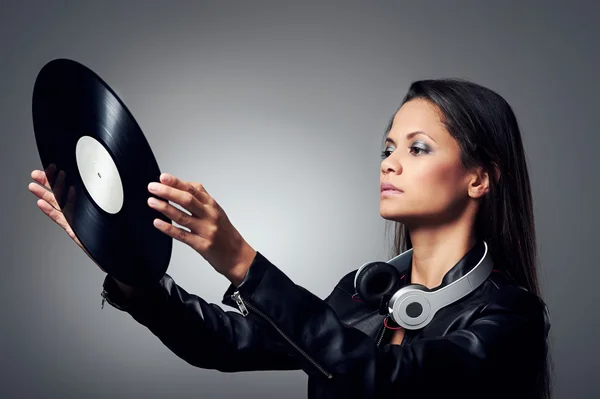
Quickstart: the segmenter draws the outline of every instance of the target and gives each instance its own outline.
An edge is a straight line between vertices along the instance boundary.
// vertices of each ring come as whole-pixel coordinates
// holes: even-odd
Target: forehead
[[[444,141],[445,135],[449,139],[449,134],[446,130],[441,119],[441,114],[436,106],[425,100],[420,99],[416,99],[403,104],[394,117],[391,129],[387,137],[394,139],[403,137],[408,133],[415,131],[422,131],[428,134],[437,142]]]

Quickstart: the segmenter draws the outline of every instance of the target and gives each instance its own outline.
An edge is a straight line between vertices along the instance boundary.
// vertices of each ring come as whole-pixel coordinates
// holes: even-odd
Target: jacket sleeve
[[[136,295],[130,298],[125,298],[112,278],[108,274],[104,281],[103,297],[114,307],[129,314],[138,322],[146,327],[176,355],[190,364],[197,367],[228,372],[263,370],[291,370],[300,368],[299,362],[287,353],[285,348],[264,331],[265,327],[260,325],[260,320],[245,318],[236,312],[223,310],[218,305],[210,303],[195,295],[189,293],[175,283],[169,275],[165,274],[155,286],[136,291]]]
[[[507,384],[520,384],[532,379],[530,373],[540,368],[541,353],[544,349],[544,325],[538,317],[539,309],[535,302],[504,303],[500,300],[483,306],[468,328],[460,329],[433,339],[421,339],[409,344],[377,346],[375,340],[361,331],[342,323],[327,303],[291,281],[288,277],[261,254],[257,253],[244,282],[238,287],[231,285],[224,295],[223,303],[233,306],[239,305],[248,318],[257,317],[266,320],[294,355],[306,364],[307,374],[320,378],[335,391],[335,384],[344,386],[343,392],[350,392],[361,398],[389,398],[422,397],[428,393],[439,392],[451,397],[466,397],[471,396],[490,397],[495,395],[477,393],[479,388],[495,386],[498,394]]]

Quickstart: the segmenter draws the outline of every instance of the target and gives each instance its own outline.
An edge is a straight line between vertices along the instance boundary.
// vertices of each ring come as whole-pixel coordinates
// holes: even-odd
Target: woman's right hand
[[[97,264],[81,243],[68,223],[59,205],[59,201],[56,199],[50,186],[47,174],[41,170],[33,170],[31,174],[32,179],[39,184],[31,182],[28,187],[30,191],[38,197],[37,204],[41,211],[62,228],[67,234],[88,256],[103,272],[107,273],[101,266]],[[66,192],[62,187],[65,183],[65,172],[61,170],[56,174],[56,168],[53,164],[46,169],[51,179],[56,176],[56,180],[57,192],[62,193]],[[75,192],[74,187],[69,187],[67,197],[64,208],[73,207],[75,200]],[[118,285],[127,296],[133,292],[133,287],[127,285],[120,282],[115,279]]]

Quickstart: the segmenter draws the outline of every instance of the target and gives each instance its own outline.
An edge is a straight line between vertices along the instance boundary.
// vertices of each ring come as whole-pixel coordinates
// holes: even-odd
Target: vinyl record
[[[33,124],[38,152],[53,192],[67,221],[82,244],[95,262],[117,280],[132,286],[142,286],[154,283],[165,274],[171,256],[172,238],[152,226],[155,218],[171,223],[170,219],[147,205],[149,194],[147,187],[150,182],[159,180],[160,170],[146,138],[131,113],[110,87],[96,74],[84,65],[69,59],[55,59],[46,64],[40,71],[35,81],[32,104]]]

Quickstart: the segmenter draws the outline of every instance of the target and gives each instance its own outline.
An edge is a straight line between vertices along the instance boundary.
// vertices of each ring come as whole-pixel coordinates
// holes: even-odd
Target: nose
[[[381,171],[383,175],[388,175],[386,174],[393,173],[398,174],[402,172],[402,168],[401,164],[398,159],[391,154],[391,155],[381,161]]]

